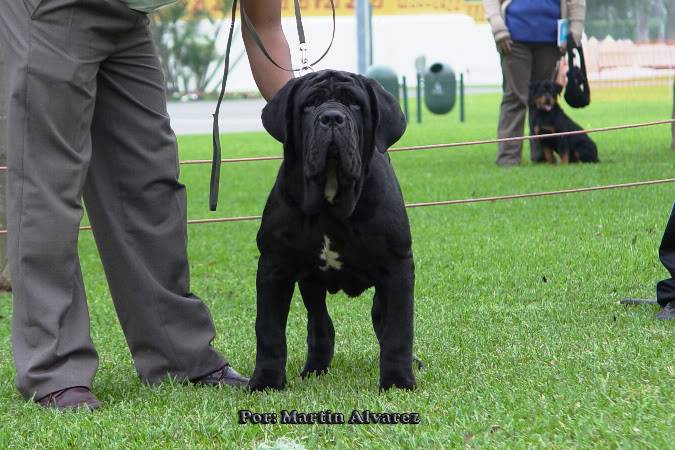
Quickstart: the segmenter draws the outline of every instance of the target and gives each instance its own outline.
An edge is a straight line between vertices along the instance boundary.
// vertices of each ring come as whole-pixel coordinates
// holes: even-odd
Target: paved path
[[[169,102],[168,109],[174,131],[177,135],[194,134],[210,134],[212,130],[212,116],[216,106],[216,101],[196,101],[194,102]],[[220,129],[221,133],[253,131],[263,131],[260,115],[265,103],[261,98],[252,100],[231,100],[222,102],[220,114]]]
[[[194,134],[210,134],[212,130],[212,115],[215,110],[216,101],[193,101],[191,102],[169,102],[168,109],[174,131],[177,135]],[[251,131],[263,131],[260,115],[265,103],[264,99],[251,99],[247,100],[229,100],[222,103],[220,115],[220,133],[246,132]],[[501,88],[497,86],[467,86],[466,95],[501,92]],[[410,98],[411,105],[415,103],[415,98]],[[412,88],[409,93],[415,93]]]

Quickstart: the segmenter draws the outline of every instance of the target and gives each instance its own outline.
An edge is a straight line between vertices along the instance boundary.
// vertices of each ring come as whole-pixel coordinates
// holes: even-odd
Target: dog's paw
[[[280,375],[265,373],[260,374],[254,371],[254,374],[249,381],[247,388],[251,391],[263,391],[267,389],[274,390],[284,390],[286,382],[284,373]]]
[[[409,374],[394,374],[382,376],[379,384],[379,391],[382,392],[386,391],[392,388],[396,388],[406,390],[412,390],[416,389],[416,381],[411,371]]]
[[[312,364],[313,365],[307,364],[302,371],[300,375],[302,379],[306,379],[312,375],[319,376],[326,374],[330,368],[328,365],[324,365],[320,366]]]

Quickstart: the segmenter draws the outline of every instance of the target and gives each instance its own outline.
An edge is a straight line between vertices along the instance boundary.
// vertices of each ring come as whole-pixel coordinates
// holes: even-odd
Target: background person
[[[10,95],[8,121],[9,153],[8,250],[14,289],[12,338],[17,387],[21,393],[45,406],[68,408],[80,406],[96,407],[100,404],[90,390],[99,359],[90,337],[87,305],[77,249],[78,229],[83,213],[80,197],[84,199],[117,313],[141,380],[157,384],[170,375],[204,385],[242,384],[246,382],[211,345],[216,332],[207,306],[190,292],[187,240],[185,187],[179,182],[177,144],[166,109],[165,85],[146,13],[171,2],[166,0],[27,0],[0,2],[0,46],[6,48]],[[246,1],[250,17],[264,39],[277,38],[272,51],[281,63],[291,65],[286,43],[281,39],[280,3],[266,0]],[[270,97],[289,77],[252,54],[251,64],[264,93]]]
[[[486,17],[490,23],[500,56],[503,76],[503,93],[498,126],[498,138],[523,136],[526,113],[528,106],[529,83],[532,81],[553,79],[557,62],[560,58],[561,52],[557,45],[558,19],[563,18],[569,19],[571,32],[575,41],[580,44],[583,31],[586,7],[585,0],[483,0]],[[521,164],[522,142],[499,143],[496,163],[501,166],[511,166]],[[530,141],[531,159],[535,161],[543,161],[543,153],[537,141]]]

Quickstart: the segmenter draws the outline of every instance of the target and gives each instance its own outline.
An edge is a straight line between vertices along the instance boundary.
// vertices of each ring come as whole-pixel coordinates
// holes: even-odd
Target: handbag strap
[[[585,58],[582,45],[581,44],[577,45],[571,33],[568,36],[567,52],[568,56],[568,64],[569,68],[574,67],[574,49],[577,49],[579,55],[580,61],[580,68],[585,77],[587,73],[586,69]]]

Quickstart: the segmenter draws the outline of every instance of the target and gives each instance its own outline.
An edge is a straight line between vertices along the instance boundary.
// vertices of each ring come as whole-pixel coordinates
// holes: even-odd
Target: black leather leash
[[[225,93],[229,71],[229,64],[231,47],[236,16],[236,11],[238,0],[233,0],[231,16],[231,22],[226,50],[223,79],[217,104],[214,114],[213,133],[212,139],[213,143],[213,154],[210,184],[209,207],[211,212],[217,210],[221,164],[221,155],[220,136],[218,119],[222,101]],[[335,38],[336,22],[336,13],[334,0],[331,0],[333,29],[330,42],[326,50],[317,60],[310,64],[307,55],[307,47],[299,0],[294,0],[295,15],[300,45],[302,68],[296,69],[283,67],[274,60],[262,41],[259,35],[252,24],[245,10],[243,0],[240,6],[243,25],[250,34],[259,48],[268,60],[279,69],[289,72],[311,71],[314,66],[324,59],[332,47]]]
[[[213,154],[210,183],[210,194],[209,203],[210,211],[215,211],[217,207],[219,188],[221,157],[220,135],[219,128],[219,114],[227,83],[229,72],[229,63],[231,47],[234,30],[236,16],[237,0],[233,0],[231,15],[231,21],[226,50],[224,66],[224,74],[216,109],[213,115],[213,130],[212,134]]]

